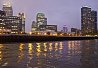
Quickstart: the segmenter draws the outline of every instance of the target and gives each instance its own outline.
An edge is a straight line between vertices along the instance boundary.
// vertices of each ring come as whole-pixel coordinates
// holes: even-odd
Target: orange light
[[[30,36],[32,33],[33,32],[29,32]]]
[[[44,35],[47,35],[47,33],[44,33]]]

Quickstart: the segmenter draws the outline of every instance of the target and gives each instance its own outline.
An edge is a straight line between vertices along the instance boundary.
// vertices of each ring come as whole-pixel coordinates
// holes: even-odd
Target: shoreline
[[[0,43],[13,42],[41,42],[45,41],[43,42],[48,41],[62,41],[66,40],[64,41],[69,40],[89,40],[98,39],[98,37],[92,36],[87,37],[89,36],[70,36],[72,37],[66,36],[41,36],[27,35],[0,35]]]

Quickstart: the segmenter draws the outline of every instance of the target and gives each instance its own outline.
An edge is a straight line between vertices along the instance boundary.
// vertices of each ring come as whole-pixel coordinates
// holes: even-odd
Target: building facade
[[[22,31],[22,23],[20,17],[16,16],[9,16],[5,18],[6,26],[7,28],[11,30],[11,34],[20,34]]]
[[[66,25],[64,25],[63,28],[62,32],[67,33],[68,31],[68,29]]]
[[[19,13],[18,16],[13,16],[13,11],[12,6],[10,2],[10,0],[8,0],[4,2],[2,10],[0,10],[0,34],[16,34],[25,33],[25,14],[23,13]]]
[[[38,13],[36,17],[37,30],[39,31],[40,30],[40,26],[43,25],[47,25],[47,17],[46,19],[45,14],[41,13]]]
[[[41,25],[40,27],[40,31],[53,32],[57,32],[57,25]]]
[[[22,22],[22,31],[20,32],[25,33],[25,14],[23,13],[19,13],[18,16],[20,19],[21,24]]]
[[[11,4],[9,0],[8,0],[4,2],[2,10],[6,12],[6,16],[13,16],[13,9]]]
[[[92,11],[91,8],[87,7],[82,7],[81,10],[81,26],[82,34],[85,35],[92,35],[96,34],[97,30],[97,12],[96,11]]]
[[[5,20],[6,13],[4,11],[0,10],[0,34],[5,34],[11,32],[11,30],[9,29],[7,29],[6,24],[4,18]]]
[[[34,21],[33,20],[31,28],[31,32],[36,32],[37,30],[37,23]]]
[[[92,27],[93,33],[97,34],[97,11],[92,11],[91,14],[91,19],[93,27],[92,25]],[[93,25],[93,23],[94,23],[94,24]]]
[[[73,33],[79,35],[81,34],[81,30],[76,28],[71,28],[71,33]]]
[[[21,18],[17,16],[6,16],[6,12],[4,11],[0,11],[0,31],[1,29],[0,33],[3,34],[18,34],[22,32],[22,25]]]

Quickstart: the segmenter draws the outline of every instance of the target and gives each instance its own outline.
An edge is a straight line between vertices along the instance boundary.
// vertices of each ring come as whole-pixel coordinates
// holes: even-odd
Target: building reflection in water
[[[33,47],[32,43],[29,43],[28,46],[28,53],[30,57],[31,59],[33,55]]]
[[[13,66],[17,63],[18,57],[18,46],[14,46],[14,43],[13,45],[9,44],[0,44],[0,68],[3,66],[7,66],[12,65]]]
[[[3,46],[4,45],[0,44],[0,63],[1,65],[3,56],[2,51]]]
[[[20,43],[19,48],[19,52],[20,50],[18,57],[18,61],[16,62],[20,62],[24,55],[23,50],[23,48],[24,44]]]
[[[76,54],[80,54],[81,53],[80,48],[81,50],[80,43],[81,45],[80,41],[69,41],[68,44],[68,54],[72,56]]]
[[[95,43],[97,42],[94,40],[87,40],[82,42],[81,55],[81,59],[82,67],[85,68],[97,68],[98,66],[98,49],[97,51],[98,46],[96,47]]]
[[[68,49],[67,53],[68,51],[67,60],[68,61],[70,66],[76,65],[77,66],[79,66],[74,68],[79,68],[80,64],[80,59],[81,49],[81,45],[80,47],[81,43],[80,41],[68,41]],[[70,68],[71,68],[72,67],[70,67]]]
[[[35,68],[33,67],[38,68],[64,68],[62,67],[68,68],[72,68],[74,66],[76,68],[95,68],[93,67],[97,68],[98,66],[98,47],[97,45],[98,41],[90,40],[86,40],[82,41],[72,41],[56,42],[48,42],[32,43],[18,43],[4,44],[0,44],[0,68],[5,67],[5,68],[9,67],[10,68]]]
[[[50,42],[46,43],[36,43],[35,45],[31,44],[29,44],[29,49],[30,47],[29,51],[30,49],[29,53],[32,54],[30,53],[34,54],[32,55],[30,60],[29,58],[29,61],[27,65],[28,68],[31,67],[40,67],[38,68],[42,67],[40,68],[46,67],[56,67],[53,65],[54,66],[51,65],[51,61],[48,59],[54,58],[52,59],[57,59],[63,57],[59,54],[62,52],[63,48],[63,43],[62,42],[58,42],[50,43],[52,42],[48,43]],[[34,48],[34,49],[33,50],[33,48]],[[36,51],[33,51],[34,50]],[[60,51],[60,52],[59,53],[59,51]]]
[[[51,52],[53,48],[52,45],[54,44],[50,43],[49,44],[49,51]]]

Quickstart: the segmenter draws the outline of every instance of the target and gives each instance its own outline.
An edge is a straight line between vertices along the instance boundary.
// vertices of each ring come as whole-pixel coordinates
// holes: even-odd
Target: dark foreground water
[[[43,42],[37,43],[39,42],[33,43],[12,43],[0,44],[0,68],[98,68],[98,40],[84,40],[80,41],[68,41],[52,42]]]

